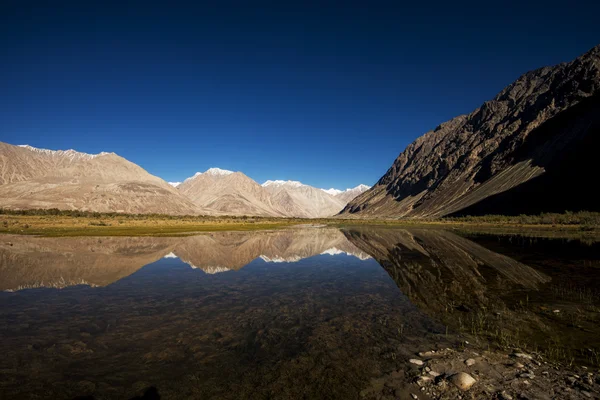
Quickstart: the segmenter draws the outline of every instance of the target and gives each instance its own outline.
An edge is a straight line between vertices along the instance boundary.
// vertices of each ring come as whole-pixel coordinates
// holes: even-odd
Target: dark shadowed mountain
[[[400,154],[392,166],[374,187],[351,201],[341,213],[345,216],[370,217],[398,217],[419,218],[452,215],[537,213],[546,211],[563,212],[567,210],[600,210],[600,203],[594,183],[598,169],[593,152],[598,149],[600,130],[600,45],[571,62],[538,69],[525,74],[471,114],[459,116],[441,125],[417,139]]]

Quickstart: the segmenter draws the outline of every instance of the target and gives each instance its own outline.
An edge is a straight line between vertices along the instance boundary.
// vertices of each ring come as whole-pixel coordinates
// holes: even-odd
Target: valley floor
[[[468,217],[432,220],[391,220],[330,218],[324,219],[313,219],[225,216],[221,217],[201,216],[133,215],[111,213],[107,214],[65,211],[52,214],[43,210],[33,210],[20,212],[0,210],[0,233],[52,236],[175,236],[214,231],[240,231],[274,229],[305,225],[315,226],[324,225],[341,227],[345,226],[372,225],[394,227],[447,228],[469,233],[519,234],[540,237],[600,238],[600,213],[589,213],[543,214],[539,216],[496,216]]]

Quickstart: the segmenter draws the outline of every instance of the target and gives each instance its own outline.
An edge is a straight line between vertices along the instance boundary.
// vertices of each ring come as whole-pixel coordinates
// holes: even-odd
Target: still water
[[[45,238],[0,236],[0,399],[70,399],[82,396],[99,399],[128,399],[151,389],[163,399],[357,398],[370,380],[399,368],[418,351],[454,345],[466,335],[477,343],[495,348],[520,347],[542,352],[555,359],[590,365],[600,365],[600,248],[598,243],[488,235],[460,235],[442,229],[312,228],[257,232],[221,232],[181,238]]]

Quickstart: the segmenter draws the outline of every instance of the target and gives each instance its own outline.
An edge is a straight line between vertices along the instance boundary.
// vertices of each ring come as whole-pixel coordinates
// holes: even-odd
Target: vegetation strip
[[[600,213],[585,212],[557,214],[543,214],[536,216],[489,216],[419,220],[413,219],[378,220],[333,218],[323,219],[280,218],[236,216],[179,216],[152,214],[136,214],[102,213],[53,209],[47,210],[0,210],[0,233],[52,236],[173,236],[194,234],[199,232],[233,230],[260,230],[290,227],[301,225],[318,225],[341,226],[370,225],[397,227],[405,226],[410,227],[435,228],[444,227],[468,232],[473,231],[481,232],[534,234],[538,236],[557,236],[594,237],[600,236]]]

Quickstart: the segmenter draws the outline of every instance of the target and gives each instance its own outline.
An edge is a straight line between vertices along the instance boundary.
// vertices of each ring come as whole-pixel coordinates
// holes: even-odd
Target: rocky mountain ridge
[[[593,149],[597,149],[600,126],[600,46],[597,46],[573,61],[528,72],[470,114],[456,117],[417,139],[405,149],[375,186],[350,202],[341,213],[344,217],[390,217],[422,218],[469,214],[514,214],[585,209],[597,211],[600,201],[586,174],[598,171],[594,161]]]
[[[50,208],[69,209],[103,212],[182,214],[195,214],[202,211],[174,188],[159,178],[150,174],[139,166],[113,153],[102,153],[95,155],[77,152],[73,150],[59,151],[36,149],[30,146],[15,146],[0,142],[0,207],[18,209]]]
[[[242,173],[216,168],[197,173],[182,182],[166,182],[114,153],[87,154],[71,150],[54,150],[40,149],[27,145],[16,146],[0,142],[0,207],[16,209],[46,208],[73,209],[102,212],[226,215],[240,215],[311,218],[316,217],[329,217],[339,212],[347,202],[344,196],[354,196],[366,186],[362,185],[336,195],[330,195],[325,191],[294,181],[268,181],[261,185]]]
[[[365,184],[334,195],[324,190],[296,181],[268,180],[261,185],[256,182],[241,172],[236,172],[215,168],[211,168],[204,172],[199,172],[176,186],[178,190],[197,205],[205,208],[212,209],[224,214],[235,215],[249,215],[287,217],[318,218],[332,216],[339,212],[347,202],[345,198],[354,197],[364,190]]]

